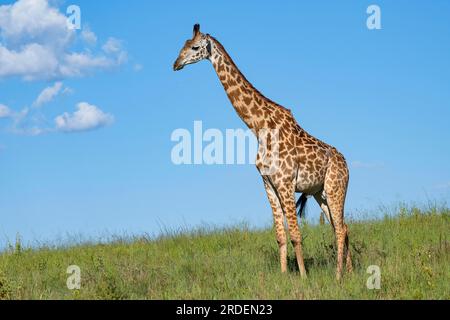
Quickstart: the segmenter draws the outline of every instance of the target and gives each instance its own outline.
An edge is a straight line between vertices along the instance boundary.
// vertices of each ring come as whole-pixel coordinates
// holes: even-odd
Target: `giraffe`
[[[337,245],[337,256],[336,279],[341,280],[343,270],[344,256],[346,257],[346,267],[348,272],[353,271],[349,243],[348,228],[344,221],[344,207],[349,179],[349,171],[344,156],[335,148],[312,136],[299,126],[291,111],[267,98],[252,85],[239,70],[221,43],[209,34],[203,34],[200,30],[200,24],[195,24],[193,32],[193,38],[186,41],[173,67],[174,71],[179,71],[187,65],[196,63],[202,60],[210,60],[232,105],[243,122],[258,136],[259,132],[265,129],[278,130],[278,170],[268,173],[264,172],[264,155],[258,150],[256,166],[261,175],[273,214],[277,241],[279,248],[281,272],[287,273],[287,229],[294,249],[301,278],[307,278],[302,249],[302,238],[297,219],[297,206],[301,214],[308,198],[313,196],[325,214],[334,231]],[[303,193],[296,204],[296,193]]]

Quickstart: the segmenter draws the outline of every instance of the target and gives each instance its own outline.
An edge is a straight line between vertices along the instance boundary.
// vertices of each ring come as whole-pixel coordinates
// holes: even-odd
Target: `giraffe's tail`
[[[300,197],[297,202],[296,207],[298,210],[298,216],[302,218],[303,217],[305,217],[305,212],[306,206],[308,199],[308,197],[304,192]]]

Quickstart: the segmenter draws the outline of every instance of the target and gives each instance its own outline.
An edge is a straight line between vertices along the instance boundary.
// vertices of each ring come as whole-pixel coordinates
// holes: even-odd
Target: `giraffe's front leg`
[[[294,248],[301,277],[306,279],[306,271],[304,263],[302,248],[302,238],[297,218],[296,206],[295,197],[295,185],[287,181],[283,183],[277,188],[278,194],[282,208],[285,214],[289,229],[290,237],[292,243]]]
[[[277,241],[279,246],[280,256],[281,272],[283,273],[287,272],[287,242],[285,229],[283,219],[283,212],[278,198],[275,191],[269,181],[264,177],[264,183],[267,194],[273,213],[276,232]]]

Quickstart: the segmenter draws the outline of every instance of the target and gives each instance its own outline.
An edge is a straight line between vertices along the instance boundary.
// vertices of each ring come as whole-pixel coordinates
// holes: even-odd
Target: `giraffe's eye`
[[[201,48],[199,46],[195,46],[191,48],[193,49],[191,50],[197,51]]]

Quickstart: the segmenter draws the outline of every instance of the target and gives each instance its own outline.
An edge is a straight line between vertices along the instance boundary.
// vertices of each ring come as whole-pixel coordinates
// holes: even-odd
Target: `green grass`
[[[72,247],[58,248],[23,249],[19,242],[8,250],[0,254],[0,299],[450,299],[450,211],[446,209],[430,209],[424,210],[402,208],[397,215],[374,221],[356,221],[349,224],[355,268],[354,274],[345,276],[341,284],[335,281],[335,255],[333,234],[329,225],[320,226],[302,225],[305,260],[309,276],[307,280],[300,280],[292,248],[289,252],[289,272],[283,276],[279,271],[278,248],[273,230],[257,231],[242,227],[219,230],[200,231],[163,237],[155,240],[144,239],[118,240],[108,244],[80,244]],[[81,289],[72,291],[66,288],[66,270],[69,265],[78,265],[81,269]],[[367,290],[366,282],[369,275],[366,271],[369,265],[378,265],[381,269],[381,290]]]

